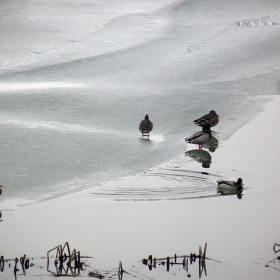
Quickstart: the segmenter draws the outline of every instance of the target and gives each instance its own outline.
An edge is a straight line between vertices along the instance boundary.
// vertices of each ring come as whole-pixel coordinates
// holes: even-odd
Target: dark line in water
[[[168,174],[157,173],[153,173],[151,174],[147,174],[147,176],[151,176],[158,175],[160,177],[166,177],[170,176],[175,177],[192,178],[194,178],[198,180],[206,180],[206,178],[195,176],[188,175],[188,176],[185,175],[167,173]]]
[[[113,201],[133,201],[137,202],[152,201],[161,201],[168,200],[172,201],[177,200],[181,200],[198,199],[210,198],[217,197],[222,197],[221,195],[217,194],[213,194],[211,195],[199,196],[193,197],[189,197],[171,198],[163,198],[155,199],[157,198],[145,199],[138,199],[134,198],[128,199],[113,199]]]
[[[179,169],[180,170],[176,169],[169,169],[167,170],[176,171],[185,172],[192,173],[201,174],[203,175],[216,177],[220,178],[220,175],[217,175],[215,174],[202,171],[201,172],[189,170],[185,170]]]

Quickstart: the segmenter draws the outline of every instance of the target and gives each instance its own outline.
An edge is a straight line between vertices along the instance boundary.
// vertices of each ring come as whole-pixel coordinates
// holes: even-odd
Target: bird
[[[139,129],[142,134],[142,139],[145,136],[149,138],[149,133],[152,131],[153,127],[153,123],[150,121],[149,116],[150,115],[145,115],[144,120],[141,121],[139,125]]]
[[[238,180],[236,181],[230,181],[224,180],[222,179],[217,181],[217,184],[218,188],[232,190],[242,190],[244,185],[243,182],[242,178],[238,178]]]
[[[202,131],[197,132],[190,136],[184,139],[188,143],[194,144],[198,144],[199,145],[199,149],[202,149],[202,145],[207,143],[211,138],[212,136],[209,124],[204,124],[202,128]]]
[[[206,123],[210,125],[210,127],[213,127],[219,123],[219,115],[213,110],[212,110],[207,114],[206,114],[199,118],[193,121],[194,124],[198,126],[202,126]]]

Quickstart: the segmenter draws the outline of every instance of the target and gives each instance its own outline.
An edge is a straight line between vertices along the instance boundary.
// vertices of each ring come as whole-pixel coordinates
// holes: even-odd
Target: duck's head
[[[238,186],[244,186],[243,181],[241,178],[238,178],[237,183]]]
[[[219,117],[219,116],[216,112],[215,110],[211,110],[209,113],[209,115],[210,115],[214,117]]]
[[[149,120],[149,115],[145,115],[145,120]]]
[[[215,110],[211,110],[209,113],[209,114],[213,114],[216,115],[216,114]]]

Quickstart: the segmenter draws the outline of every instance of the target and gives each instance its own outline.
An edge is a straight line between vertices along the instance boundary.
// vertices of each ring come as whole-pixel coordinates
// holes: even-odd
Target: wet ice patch
[[[110,135],[121,136],[122,134],[120,131],[116,130],[109,130],[103,129],[99,127],[80,124],[75,124],[59,122],[51,121],[53,122],[36,121],[28,119],[23,120],[21,119],[11,119],[5,118],[5,116],[4,115],[0,121],[0,125],[5,125],[9,126],[11,125],[19,127],[22,127],[30,129],[38,129],[53,130],[66,133],[79,133],[83,134],[87,133],[91,133],[106,134]]]
[[[37,82],[39,83],[2,83],[0,87],[0,91],[4,92],[5,91],[11,91],[26,90],[30,89],[37,90],[45,89],[58,88],[82,88],[86,87],[86,85],[77,83],[65,82],[47,82],[41,83]]]
[[[151,135],[149,138],[150,140],[156,142],[160,142],[164,141],[164,139],[163,135],[159,134],[155,134],[157,135]]]

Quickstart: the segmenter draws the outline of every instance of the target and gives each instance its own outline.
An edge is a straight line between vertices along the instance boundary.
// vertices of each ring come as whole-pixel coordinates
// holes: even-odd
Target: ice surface
[[[185,137],[198,130],[191,122],[214,108],[220,116],[220,123],[215,127],[216,135],[221,142],[227,139],[239,128],[248,122],[263,109],[263,104],[270,99],[269,95],[279,94],[279,4],[277,0],[235,1],[210,0],[201,2],[195,1],[71,1],[13,1],[0,2],[1,13],[0,76],[0,86],[1,184],[7,187],[1,196],[1,200],[14,199],[41,200],[98,185],[102,182],[144,171],[181,157],[185,151]],[[138,128],[139,123],[147,113],[155,125],[149,141],[142,141]]]

